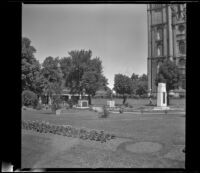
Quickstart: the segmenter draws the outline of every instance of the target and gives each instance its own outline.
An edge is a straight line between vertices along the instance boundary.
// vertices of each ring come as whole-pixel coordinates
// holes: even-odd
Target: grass
[[[113,140],[109,143],[103,144],[95,143],[95,141],[85,141],[78,139],[49,134],[42,134],[30,131],[22,130],[22,168],[33,168],[65,167],[63,168],[72,167],[132,167],[137,168],[139,167],[184,168],[184,160],[179,151],[185,144],[185,116],[176,114],[172,112],[167,114],[113,114],[111,113],[107,119],[98,119],[98,113],[85,110],[81,110],[79,111],[69,111],[68,114],[57,116],[49,111],[24,111],[22,114],[22,120],[32,120],[47,121],[56,124],[69,124],[78,127],[84,127],[92,129],[104,130],[116,134],[118,138]],[[163,146],[161,151],[149,154],[140,154],[127,152],[125,149],[126,144],[129,143],[141,142],[144,141],[157,142]],[[149,102],[145,99],[136,100],[128,99],[129,104],[131,104],[135,107],[140,107]],[[171,105],[175,107],[180,107],[184,108],[185,104],[185,99],[175,99],[171,101]],[[102,105],[106,104],[106,99],[93,99],[91,103],[98,105]],[[117,98],[115,103],[119,104],[123,101]]]
[[[32,120],[47,121],[56,124],[69,124],[78,127],[84,127],[92,129],[103,130],[116,134],[118,138],[110,141],[110,143],[100,144],[94,141],[90,141],[49,134],[42,134],[30,131],[22,130],[22,167],[31,168],[35,167],[40,168],[42,167],[47,168],[51,167],[55,168],[62,167],[66,168],[73,167],[143,167],[163,167],[167,168],[171,167],[178,168],[184,168],[184,159],[181,159],[180,152],[177,151],[177,147],[184,147],[185,143],[185,116],[171,113],[166,114],[110,114],[108,118],[104,119],[98,119],[98,113],[85,110],[81,110],[58,116],[48,111],[24,111],[22,114],[22,120]],[[130,143],[141,142],[143,141],[156,142],[163,146],[160,152],[145,154],[132,153],[125,150],[126,143]],[[144,104],[145,100],[138,100],[138,102],[131,100],[131,103],[137,106]],[[174,100],[174,105],[183,106],[185,102],[182,100]],[[96,103],[102,104],[106,103],[106,100],[98,100],[93,99],[93,105],[96,100]],[[174,153],[178,153],[180,154],[172,154]]]
[[[144,106],[148,104],[149,103],[149,99],[129,99],[128,97],[127,102],[135,108]],[[170,106],[174,107],[183,108],[185,107],[185,99],[176,99],[170,98]],[[92,100],[92,104],[95,105],[106,105],[108,99],[97,99],[93,98]],[[115,104],[120,105],[122,104],[122,99],[113,99],[115,100]],[[152,99],[152,102],[155,106],[156,104],[156,99]]]

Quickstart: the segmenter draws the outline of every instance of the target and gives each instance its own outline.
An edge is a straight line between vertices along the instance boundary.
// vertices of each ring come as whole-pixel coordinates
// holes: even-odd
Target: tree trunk
[[[169,91],[167,91],[167,106],[171,105],[170,104],[169,97]]]
[[[89,95],[88,98],[88,104],[91,105],[91,95]]]
[[[127,97],[124,95],[123,96],[123,106],[126,102]]]

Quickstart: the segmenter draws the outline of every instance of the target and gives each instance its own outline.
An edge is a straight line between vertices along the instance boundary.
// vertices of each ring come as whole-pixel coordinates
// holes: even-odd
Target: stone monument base
[[[115,106],[115,101],[113,100],[109,100],[108,102],[107,100],[107,104],[110,108],[114,108]]]
[[[59,110],[56,110],[56,115],[60,115],[62,110],[61,109],[57,109]]]
[[[74,108],[81,109],[87,109],[91,107],[82,107],[78,106]]]
[[[76,108],[84,109],[88,109],[89,108],[88,101],[89,100],[79,100],[78,102],[78,106]]]
[[[170,108],[166,106],[156,106],[158,107],[154,107],[153,110],[169,110]]]

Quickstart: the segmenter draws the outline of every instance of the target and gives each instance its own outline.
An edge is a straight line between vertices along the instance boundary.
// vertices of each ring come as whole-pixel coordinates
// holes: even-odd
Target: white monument
[[[107,105],[111,108],[115,107],[115,101],[113,100],[109,100],[108,102],[107,100]]]
[[[78,107],[76,108],[84,108],[82,109],[86,108],[89,108],[88,104],[88,100],[79,100],[78,103]]]
[[[167,110],[170,108],[168,107],[167,106],[167,97],[166,88],[166,84],[164,83],[160,83],[158,84],[157,95],[157,107],[154,108],[154,110]]]
[[[60,115],[62,111],[63,110],[60,109],[56,110],[56,115]]]

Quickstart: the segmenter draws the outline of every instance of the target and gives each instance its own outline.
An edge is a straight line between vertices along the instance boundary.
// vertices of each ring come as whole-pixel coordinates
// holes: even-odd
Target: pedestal
[[[59,110],[56,110],[56,115],[60,115],[61,113],[61,109],[57,109]]]
[[[82,109],[86,108],[90,108],[88,106],[88,100],[79,100],[78,103],[78,107],[76,108],[84,108]]]
[[[112,108],[115,107],[115,101],[113,100],[109,100],[111,101],[107,101],[107,105]]]
[[[157,107],[154,108],[154,110],[167,110],[170,108],[168,107],[167,106],[167,97],[166,88],[166,84],[164,83],[160,83],[158,84],[157,97]]]

